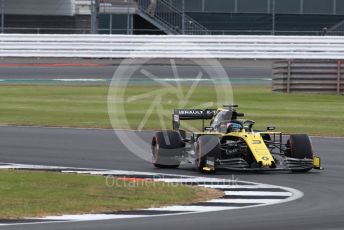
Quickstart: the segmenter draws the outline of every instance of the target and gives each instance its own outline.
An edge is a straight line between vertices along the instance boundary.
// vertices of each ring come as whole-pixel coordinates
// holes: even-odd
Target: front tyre
[[[306,159],[313,160],[313,152],[311,142],[308,136],[309,135],[301,134],[293,134],[295,135],[290,135],[290,136],[287,142],[287,147],[286,156],[289,157],[299,159]],[[310,171],[313,167],[307,167],[309,168],[297,169],[292,169],[293,172],[306,172]]]

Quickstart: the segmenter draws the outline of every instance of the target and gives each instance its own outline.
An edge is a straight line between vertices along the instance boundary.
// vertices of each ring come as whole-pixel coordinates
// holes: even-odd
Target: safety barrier
[[[154,36],[144,35],[53,35],[23,34],[2,34],[0,37],[0,57],[65,57],[88,58],[131,58],[135,57],[144,58],[215,58],[240,59],[343,59],[344,55],[344,37],[322,36],[238,36],[224,36],[220,35],[216,36],[200,35],[158,35]]]
[[[338,95],[344,92],[344,60],[330,61],[295,61],[290,60],[286,61],[279,61],[274,63],[273,68],[273,77],[272,88],[274,91],[293,92],[300,91],[307,92],[305,91],[316,92],[336,92]]]

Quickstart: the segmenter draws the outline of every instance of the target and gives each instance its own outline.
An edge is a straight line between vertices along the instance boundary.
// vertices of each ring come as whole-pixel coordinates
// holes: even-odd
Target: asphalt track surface
[[[305,174],[277,173],[263,173],[257,174],[247,173],[221,172],[208,177],[231,178],[233,173],[240,180],[271,184],[290,187],[300,190],[304,193],[304,198],[288,203],[264,207],[197,214],[133,219],[127,220],[113,220],[69,223],[52,223],[33,225],[5,226],[0,229],[42,229],[46,230],[55,229],[130,229],[163,229],[167,230],[184,229],[256,229],[277,229],[281,230],[292,229],[329,229],[334,230],[344,229],[344,166],[344,139],[338,138],[326,138],[312,137],[315,152],[320,153],[325,171],[315,171]],[[123,170],[129,170],[190,175],[199,175],[197,171],[188,165],[180,169],[162,170],[153,168],[151,164],[142,160],[129,152],[112,131],[108,130],[94,130],[50,128],[0,127],[0,156],[1,162],[13,162],[17,163],[100,168]],[[149,140],[153,134],[149,132],[138,133],[144,139]],[[149,145],[141,147],[145,150],[149,150]]]
[[[17,66],[5,65],[0,65],[0,80],[41,80],[64,79],[104,79],[109,80],[113,77],[118,65],[81,66],[56,66],[52,65],[42,66],[32,66],[23,64]],[[266,66],[250,67],[237,67],[223,66],[230,78],[241,78],[243,77],[256,79],[271,78],[271,67]],[[144,65],[146,70],[153,73],[161,78],[170,78],[174,76],[170,65]],[[181,77],[191,78],[197,76],[198,72],[202,67],[186,65],[180,65],[178,68]],[[145,79],[143,75],[138,72],[132,76],[132,80],[140,80]],[[134,65],[133,66],[129,66],[126,68],[134,68],[138,67]]]

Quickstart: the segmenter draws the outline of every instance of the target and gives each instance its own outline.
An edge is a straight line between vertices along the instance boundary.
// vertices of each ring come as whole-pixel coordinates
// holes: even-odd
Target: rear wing
[[[203,124],[203,130],[204,128],[204,120],[208,119],[212,119],[217,110],[215,109],[204,109],[206,110],[198,109],[175,109],[173,114],[172,115],[172,125],[174,130],[178,130],[180,126],[180,121],[183,120],[202,120]]]
[[[173,130],[179,130],[180,126],[180,121],[183,120],[202,120],[202,130],[204,130],[204,120],[211,119],[213,118],[217,111],[217,109],[204,109],[206,110],[198,109],[175,109],[173,114],[172,115],[172,124]],[[229,110],[232,114],[231,120],[235,120],[239,117],[243,117],[245,113],[240,113],[235,110],[234,108],[238,106],[234,106],[230,105],[231,106],[225,106],[223,107],[228,107]]]

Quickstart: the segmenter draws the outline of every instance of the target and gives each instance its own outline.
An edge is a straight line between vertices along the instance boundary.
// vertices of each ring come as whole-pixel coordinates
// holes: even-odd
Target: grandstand
[[[158,0],[151,13],[152,0],[28,0],[24,1],[18,0],[0,0],[3,18],[1,25],[5,33],[17,32],[38,33],[89,33],[112,34],[256,34],[289,35],[344,35],[344,0],[230,0]]]

